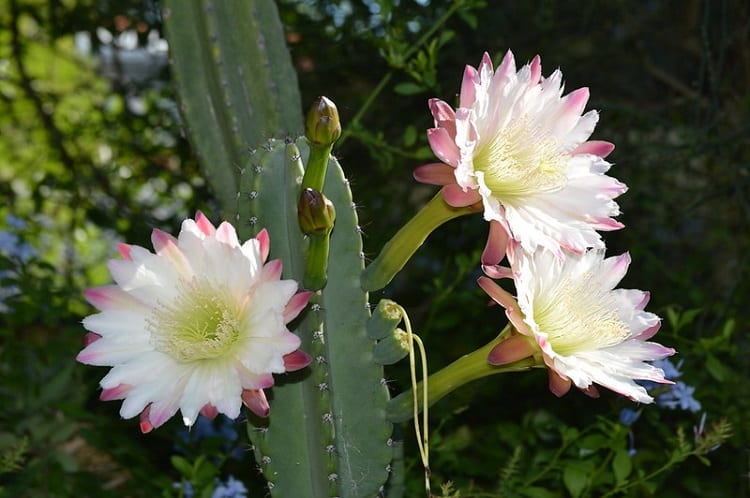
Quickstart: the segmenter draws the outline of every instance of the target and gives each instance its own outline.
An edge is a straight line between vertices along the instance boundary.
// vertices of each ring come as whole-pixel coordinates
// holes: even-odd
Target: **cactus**
[[[259,421],[250,430],[256,454],[274,496],[302,496],[300,490],[311,490],[310,496],[375,496],[388,476],[387,469],[392,457],[390,445],[391,426],[384,416],[388,393],[383,381],[382,367],[373,360],[374,341],[366,335],[369,316],[367,293],[360,289],[359,275],[363,270],[362,244],[348,183],[335,159],[331,158],[325,182],[327,195],[336,208],[336,224],[331,234],[330,251],[337,264],[330,266],[328,284],[311,299],[311,307],[297,329],[303,341],[303,348],[315,358],[305,379],[292,379],[274,388],[271,414],[267,422]],[[250,158],[245,170],[254,172],[248,183],[249,214],[254,226],[268,229],[272,242],[272,253],[284,261],[286,277],[303,280],[305,243],[297,222],[297,204],[303,159],[307,157],[308,149],[304,141],[270,143]]]
[[[283,31],[274,2],[266,0],[186,0],[164,2],[163,16],[171,51],[173,76],[181,96],[181,109],[194,147],[225,215],[236,212],[236,195],[239,190],[240,166],[244,163],[246,147],[261,145],[267,138],[301,131],[303,127],[302,106],[295,73],[284,40]]]
[[[336,159],[329,158],[330,148],[301,138],[272,139],[268,137],[289,137],[304,128],[298,88],[272,0],[218,2],[192,0],[165,3],[164,17],[172,52],[173,68],[190,137],[226,218],[234,218],[242,239],[255,235],[262,227],[268,230],[271,241],[271,257],[283,260],[284,277],[307,283],[306,259],[317,234],[306,236],[300,228],[297,211],[306,163],[317,163],[312,189],[321,190],[335,207],[335,227],[322,233],[335,265],[313,276],[315,294],[307,311],[298,319],[295,331],[302,339],[302,349],[314,356],[310,367],[280,379],[270,394],[271,408],[269,419],[251,419],[248,429],[258,464],[266,477],[271,495],[282,497],[357,497],[383,495],[394,453],[401,446],[392,442],[392,426],[385,416],[389,397],[381,365],[374,361],[375,340],[368,335],[369,306],[367,292],[361,289],[359,277],[364,267],[361,237],[348,183]],[[399,487],[396,482],[388,496],[397,496]],[[316,125],[308,122],[308,136]]]

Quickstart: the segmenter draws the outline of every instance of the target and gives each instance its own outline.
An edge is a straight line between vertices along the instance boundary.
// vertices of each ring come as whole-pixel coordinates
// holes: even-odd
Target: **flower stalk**
[[[501,342],[510,336],[512,328],[509,323],[497,337],[481,348],[462,357],[428,377],[428,406],[431,406],[448,394],[459,387],[470,382],[490,375],[528,370],[538,365],[538,361],[533,357],[528,357],[518,361],[502,365],[491,365],[487,360],[490,351]],[[388,419],[395,423],[408,420],[414,416],[414,393],[410,390],[399,394],[388,403],[386,410]],[[417,399],[422,400],[423,382],[417,384]],[[421,412],[423,407],[419,406],[417,411]]]
[[[363,289],[369,291],[379,290],[386,286],[405,265],[410,258],[424,242],[430,233],[446,222],[452,219],[477,212],[476,206],[454,207],[447,204],[443,198],[442,191],[437,194],[424,206],[387,242],[378,256],[365,270],[361,277],[361,284]]]
[[[341,126],[336,105],[328,98],[320,96],[314,102],[307,114],[305,124],[305,135],[310,144],[310,154],[302,182],[302,189],[311,188],[322,192],[329,158],[334,144],[341,134]]]
[[[310,188],[306,188],[301,192],[298,208],[298,219],[301,230],[309,237],[309,245],[307,249],[305,264],[305,274],[302,285],[307,289],[315,291],[321,289],[327,283],[327,272],[329,253],[329,244],[330,234],[334,225],[336,215],[333,203],[320,192]]]

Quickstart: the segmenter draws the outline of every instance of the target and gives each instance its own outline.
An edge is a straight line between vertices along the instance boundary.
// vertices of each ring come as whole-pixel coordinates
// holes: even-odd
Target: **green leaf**
[[[403,139],[403,143],[405,147],[409,147],[415,144],[417,139],[417,131],[415,126],[410,125],[404,130]]]
[[[710,375],[717,381],[722,382],[727,378],[728,372],[724,364],[717,358],[713,354],[708,354],[706,362],[706,368]]]
[[[610,447],[610,440],[602,435],[598,434],[594,434],[584,438],[578,443],[580,456],[586,456],[591,454],[600,449]]]
[[[536,486],[531,486],[523,489],[522,493],[524,497],[533,498],[555,498],[557,495],[550,491],[545,488],[540,487]]]
[[[736,322],[734,318],[729,318],[724,325],[721,335],[723,338],[729,340],[731,337],[735,328]]]
[[[563,481],[567,490],[573,498],[579,497],[587,486],[589,482],[589,473],[587,469],[584,469],[576,465],[569,465],[564,469],[563,476]]]
[[[422,86],[412,82],[404,82],[396,85],[395,84],[394,91],[401,95],[412,95],[424,92],[426,89]]]
[[[188,460],[183,457],[177,455],[173,455],[170,460],[173,466],[183,477],[188,478],[192,477],[193,471],[192,466]]]
[[[625,482],[632,470],[632,462],[631,457],[626,449],[621,449],[616,451],[612,463],[612,467],[616,482],[619,485]]]

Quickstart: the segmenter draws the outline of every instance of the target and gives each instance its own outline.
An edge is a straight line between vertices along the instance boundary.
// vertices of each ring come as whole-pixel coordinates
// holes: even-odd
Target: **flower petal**
[[[437,185],[447,185],[453,183],[455,183],[454,168],[443,163],[429,163],[421,166],[415,169],[413,175],[416,180],[422,183]]]
[[[76,356],[79,362],[112,367],[101,381],[101,400],[123,399],[119,414],[125,418],[139,416],[141,429],[145,434],[162,425],[180,410],[184,424],[191,426],[200,414],[211,417],[221,413],[231,418],[239,416],[242,404],[246,403],[255,413],[268,415],[268,403],[262,390],[274,386],[273,374],[302,368],[310,363],[310,356],[298,350],[301,339],[286,328],[286,324],[300,313],[313,293],[297,293],[298,283],[292,280],[281,280],[282,266],[280,259],[266,263],[270,245],[268,232],[262,229],[256,238],[240,244],[234,226],[224,221],[216,228],[198,211],[195,220],[184,220],[177,238],[155,228],[151,235],[155,253],[139,246],[120,244],[123,259],[109,261],[109,269],[116,284],[86,290],[85,297],[101,311],[84,318],[83,325],[88,331],[85,348]]]

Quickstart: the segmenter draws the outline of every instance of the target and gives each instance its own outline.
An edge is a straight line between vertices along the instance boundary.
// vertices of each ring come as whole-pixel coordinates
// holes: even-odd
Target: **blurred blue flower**
[[[17,259],[23,262],[28,262],[33,257],[37,256],[36,250],[29,244],[20,240],[18,234],[10,231],[0,231],[0,253],[8,258]]]
[[[192,483],[189,481],[179,482],[173,483],[173,487],[182,491],[182,496],[185,498],[193,498],[194,494]]]
[[[224,483],[219,482],[219,483],[212,494],[212,498],[246,498],[248,491],[243,483],[230,475]]]
[[[178,444],[178,448],[186,452],[188,445],[198,443],[203,440],[209,438],[220,438],[225,441],[222,446],[223,450],[231,459],[241,460],[244,455],[244,449],[237,443],[239,435],[233,421],[222,414],[218,414],[213,420],[203,416],[198,417],[194,425],[189,428],[185,427],[181,427],[177,434],[178,440],[186,444]]]
[[[0,231],[0,252],[8,254],[13,252],[18,243],[18,235],[14,233],[7,231]]]
[[[641,410],[635,410],[628,408],[624,408],[620,413],[620,423],[625,426],[629,426],[633,424],[639,418],[641,414]]]
[[[674,380],[680,377],[683,373],[679,370],[683,363],[683,359],[675,366],[668,358],[664,358],[664,359],[653,361],[652,365],[663,370],[665,378],[670,380]]]
[[[679,381],[670,387],[669,391],[659,394],[656,398],[657,405],[673,409],[677,408],[695,413],[701,410],[701,404],[692,396],[696,388],[686,385],[683,381]]]
[[[658,384],[650,381],[644,381],[639,383],[654,394],[656,405],[672,409],[679,409],[694,412],[701,410],[701,404],[693,396],[695,388],[686,384],[682,381],[678,381],[671,385]],[[663,370],[665,374],[665,378],[669,380],[674,380],[682,376],[680,369],[683,362],[681,361],[675,365],[668,359],[664,359],[652,362],[653,365]]]
[[[230,475],[224,483],[220,479],[216,479],[216,486],[211,494],[211,498],[247,498],[248,491],[243,483]],[[191,482],[189,481],[183,481],[174,483],[173,482],[173,487],[182,491],[182,496],[185,498],[193,498],[195,494],[195,491]]]
[[[6,222],[9,226],[18,230],[26,229],[27,225],[26,221],[18,217],[11,214],[8,214],[6,218]]]

